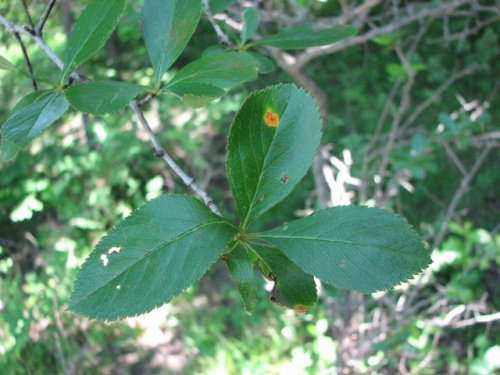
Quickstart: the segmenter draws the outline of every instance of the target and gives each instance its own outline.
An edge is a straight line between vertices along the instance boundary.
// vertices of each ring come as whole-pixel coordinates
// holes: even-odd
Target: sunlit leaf
[[[160,197],[150,201],[117,225],[102,238],[79,272],[70,304],[70,309],[87,317],[105,320],[114,320],[147,312],[169,301],[201,277],[221,255],[235,232],[232,225],[213,213],[196,198],[185,195],[171,195]]]
[[[144,89],[142,86],[125,82],[113,81],[93,81],[89,82],[79,83],[74,84],[64,91],[65,96],[73,107],[85,113],[98,114],[103,114],[116,111],[126,106],[140,91]]]
[[[187,97],[193,100],[197,97],[210,101],[222,95],[228,90],[247,81],[254,80],[257,76],[257,62],[249,54],[241,52],[226,52],[222,53],[206,55],[181,69],[171,80],[166,87],[166,91],[171,91],[184,98]]]
[[[430,262],[429,252],[425,249],[419,237],[411,226],[400,217],[384,209],[359,206],[343,206],[321,210],[308,217],[300,219],[259,235],[262,238],[278,247],[298,266],[306,272],[329,284],[342,288],[368,293],[386,289],[407,280],[427,266]]]
[[[169,69],[185,48],[195,30],[201,15],[201,0],[145,0],[143,10],[143,32],[147,50],[154,70],[154,81],[159,84],[165,72]]]
[[[228,146],[227,171],[236,206],[244,225],[288,196],[310,167],[320,140],[321,130],[320,116],[314,100],[308,93],[292,84],[274,86],[255,92],[248,97],[237,114],[230,130]]]
[[[2,156],[7,159],[15,155],[14,148],[22,149],[31,142],[32,139],[39,135],[65,113],[69,106],[63,95],[59,92],[50,90],[33,93],[22,99],[11,112],[6,122],[1,128],[2,136]]]
[[[105,44],[109,37],[116,27],[119,21],[126,4],[126,0],[92,0],[80,16],[75,25],[69,38],[66,53],[64,59],[64,67],[62,73],[62,80],[64,80],[71,71],[87,60],[98,50]]]

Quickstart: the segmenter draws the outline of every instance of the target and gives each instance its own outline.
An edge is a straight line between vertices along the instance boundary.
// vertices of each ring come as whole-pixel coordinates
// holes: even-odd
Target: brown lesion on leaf
[[[281,176],[280,181],[282,184],[286,184],[288,182],[289,178],[289,174],[285,173]]]
[[[270,109],[269,109],[265,112],[264,117],[264,121],[267,126],[272,127],[276,127],[278,126],[280,121],[279,116],[278,114]]]
[[[305,313],[309,308],[310,307],[301,304],[298,304],[294,305],[294,310],[299,313]]]

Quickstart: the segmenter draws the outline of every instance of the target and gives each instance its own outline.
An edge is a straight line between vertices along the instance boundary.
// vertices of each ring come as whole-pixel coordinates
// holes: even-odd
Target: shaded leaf
[[[87,317],[105,320],[113,320],[136,315],[149,311],[169,301],[200,278],[222,254],[235,232],[233,226],[214,214],[197,199],[186,195],[171,195],[160,197],[149,202],[119,223],[103,237],[80,270],[70,302],[70,309]]]
[[[275,70],[276,66],[275,61],[270,58],[266,56],[256,52],[250,51],[246,52],[248,53],[257,61],[259,65],[258,68],[258,72],[261,74],[267,74],[272,72]]]
[[[212,100],[223,95],[225,91],[245,82],[257,78],[257,63],[249,54],[241,52],[226,52],[216,54],[206,55],[181,69],[166,86],[166,90],[171,91],[182,97],[200,97]]]
[[[69,38],[66,53],[64,59],[64,67],[62,73],[62,81],[66,78],[68,74],[78,66],[87,60],[98,50],[105,44],[109,37],[116,27],[119,21],[126,4],[126,0],[92,0],[78,19]]]
[[[320,140],[321,126],[320,116],[314,100],[311,95],[291,84],[274,86],[255,92],[248,97],[237,114],[230,130],[228,145],[227,170],[230,183],[237,209],[244,226],[250,221],[288,196],[310,167]]]
[[[239,292],[242,298],[247,312],[252,312],[257,298],[257,289],[253,261],[247,251],[243,246],[240,245],[224,257],[228,268],[237,286]]]
[[[349,25],[338,25],[332,28],[315,30],[312,24],[305,24],[297,26],[285,28],[276,34],[268,36],[254,42],[255,45],[263,45],[286,49],[299,49],[330,44],[334,43],[355,35],[357,31],[355,28]]]
[[[260,16],[258,10],[252,7],[244,9],[243,16],[243,22],[244,20],[243,27],[241,33],[241,39],[244,44],[250,37],[254,35],[258,28],[260,20]]]
[[[310,216],[295,221],[259,235],[262,238],[279,247],[294,263],[305,271],[327,283],[342,288],[368,293],[386,289],[410,278],[424,268],[430,263],[430,257],[416,232],[399,216],[383,209],[358,206],[331,207],[319,211]]]
[[[201,0],[145,0],[143,10],[143,29],[144,39],[150,60],[154,70],[154,81],[159,84],[164,74],[171,66],[180,55],[185,48],[195,30],[201,15]]]
[[[6,59],[0,55],[0,70],[12,70],[17,71],[17,68],[11,63]]]
[[[39,135],[66,112],[69,106],[67,101],[61,93],[51,90],[46,90],[33,93],[23,98],[13,109],[6,122],[2,127],[2,153],[4,157],[11,157],[15,154],[13,151],[16,146],[20,150],[30,143],[32,139]]]
[[[252,248],[262,259],[265,263],[267,269],[269,269],[272,273],[266,277],[274,280],[275,284],[273,291],[271,293],[271,299],[278,304],[292,308],[302,312],[306,310],[315,304],[317,299],[317,293],[314,279],[311,275],[304,272],[294,264],[291,260],[286,257],[282,251],[275,247],[252,244]]]
[[[126,82],[112,81],[92,81],[90,82],[78,83],[74,84],[64,91],[65,96],[74,108],[85,113],[98,114],[103,114],[119,110],[127,105],[143,88],[142,86]]]

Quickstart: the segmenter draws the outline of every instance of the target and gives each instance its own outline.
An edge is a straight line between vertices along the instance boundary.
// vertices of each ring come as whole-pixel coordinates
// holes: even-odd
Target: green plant
[[[258,70],[263,70],[263,56],[245,51],[256,45],[290,49],[328,44],[353,35],[355,30],[349,25],[318,31],[306,25],[289,28],[272,35],[247,43],[257,29],[258,19],[250,9],[244,13],[245,26],[234,50],[206,55],[182,68],[166,84],[161,80],[185,48],[198,23],[202,10],[200,0],[170,1],[146,0],[143,7],[144,39],[153,69],[152,85],[147,86],[118,81],[89,81],[74,70],[101,48],[116,27],[125,6],[125,0],[103,1],[95,0],[90,2],[73,29],[63,60],[51,56],[61,69],[59,78],[52,88],[30,94],[18,103],[3,126],[1,152],[4,159],[9,159],[61,117],[71,106],[84,113],[103,114],[114,112],[128,105],[132,108],[150,137],[156,152],[205,203],[190,195],[168,195],[152,200],[121,222],[102,239],[80,270],[69,308],[83,315],[97,319],[112,320],[143,313],[169,301],[197,280],[220,258],[226,262],[242,296],[247,310],[251,311],[256,299],[255,265],[275,283],[270,297],[278,303],[303,312],[317,301],[314,276],[329,284],[366,293],[389,288],[409,278],[429,264],[430,258],[416,233],[400,217],[382,209],[363,207],[339,207],[326,209],[269,231],[254,233],[249,229],[259,216],[288,196],[310,167],[321,137],[321,120],[314,100],[309,94],[293,85],[277,85],[255,92],[249,96],[237,114],[230,131],[228,143],[227,172],[241,223],[237,226],[221,216],[213,200],[185,174],[160,145],[143,116],[140,107],[155,96],[170,94],[180,97],[189,105],[202,106],[237,86],[256,77]],[[19,70],[2,57],[0,69]],[[141,91],[148,93],[140,100],[134,100]],[[15,25],[5,24],[17,32],[24,32]]]

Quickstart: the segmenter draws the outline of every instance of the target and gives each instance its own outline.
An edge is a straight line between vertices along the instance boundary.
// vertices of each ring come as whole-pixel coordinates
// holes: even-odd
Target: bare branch
[[[427,7],[419,12],[408,13],[410,14],[384,26],[375,28],[364,34],[352,37],[327,46],[309,48],[297,56],[296,64],[301,67],[314,59],[322,56],[340,51],[352,46],[362,44],[370,40],[379,35],[392,32],[416,21],[449,13],[462,5],[470,3],[470,0],[452,0],[443,3],[442,5],[435,7]]]
[[[463,196],[468,190],[472,181],[476,175],[489,153],[493,149],[494,145],[489,143],[481,152],[477,158],[474,164],[470,170],[463,178],[448,207],[446,215],[436,236],[433,244],[432,248],[437,248],[441,243],[447,231],[448,225],[460,201]]]
[[[34,74],[34,70],[27,51],[23,41],[19,33],[14,33],[14,35],[18,42],[22,51],[23,55],[24,58],[30,74],[32,77]],[[38,91],[38,86],[36,81],[35,78],[32,78],[32,84],[35,91]]]
[[[139,122],[146,131],[151,142],[155,150],[155,156],[161,157],[183,182],[190,189],[203,200],[206,205],[216,214],[220,216],[220,212],[211,197],[195,183],[194,179],[188,176],[182,169],[169,155],[161,145],[158,139],[152,130],[144,116],[136,101],[132,101],[128,106],[133,110],[137,117]]]
[[[209,22],[219,38],[220,42],[226,45],[231,46],[232,44],[228,36],[217,23],[212,15],[210,10],[209,1],[207,0],[203,0],[204,8],[204,12]]]
[[[23,0],[21,1],[26,15],[28,20],[28,22],[31,28],[34,29],[34,23],[32,19],[27,5],[26,0]]]
[[[38,25],[34,31],[35,31],[35,35],[40,36],[42,35],[43,28],[51,12],[56,1],[57,0],[50,0],[47,6],[43,15],[38,24]]]

